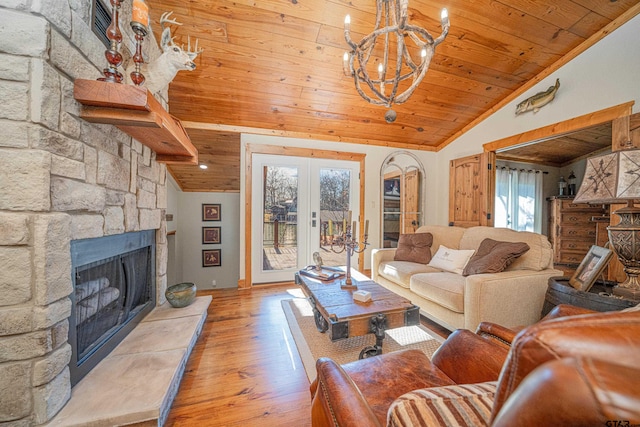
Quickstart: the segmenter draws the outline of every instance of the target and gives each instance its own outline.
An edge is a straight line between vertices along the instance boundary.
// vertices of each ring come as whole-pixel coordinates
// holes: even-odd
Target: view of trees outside
[[[274,270],[295,268],[297,264],[297,231],[298,171],[296,167],[282,166],[265,166],[263,171],[264,177],[264,196],[263,250],[264,254],[263,265],[263,270]],[[317,231],[320,235],[321,255],[326,265],[345,265],[344,254],[334,254],[330,249],[330,244],[334,236],[343,233],[343,220],[346,219],[349,208],[351,171],[344,169],[325,168],[320,170],[320,212]]]
[[[297,169],[290,167],[267,167],[265,169],[264,206],[266,215],[273,214],[274,208],[287,208],[287,212],[297,212],[297,198],[298,184]],[[320,174],[320,210],[326,212],[326,218],[322,218],[323,221],[341,221],[349,209],[350,171],[341,169],[321,169]]]
[[[350,209],[350,191],[351,171],[346,169],[326,169],[320,170],[320,254],[325,265],[337,266],[346,264],[346,253],[335,254],[331,249],[332,242],[335,243],[334,238],[343,232],[343,220],[346,220]]]
[[[279,167],[265,166],[264,203],[265,213],[270,212],[274,206],[295,206],[297,211],[298,172],[296,167]]]
[[[320,218],[324,222],[329,220],[336,221],[340,221],[347,216],[345,214],[349,209],[350,171],[342,169],[322,169],[320,172],[320,209],[326,217]]]

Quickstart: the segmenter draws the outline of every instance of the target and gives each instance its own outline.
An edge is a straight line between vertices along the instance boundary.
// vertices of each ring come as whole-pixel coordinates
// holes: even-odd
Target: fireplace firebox
[[[69,328],[69,341],[72,347],[72,359],[70,365],[71,385],[75,385],[98,363],[111,352],[145,315],[155,307],[155,230],[144,231],[89,239],[71,241],[72,275],[74,290],[71,296],[73,302]]]

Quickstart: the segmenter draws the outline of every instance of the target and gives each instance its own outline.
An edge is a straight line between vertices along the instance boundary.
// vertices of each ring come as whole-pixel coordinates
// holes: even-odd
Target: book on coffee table
[[[341,277],[345,276],[345,272],[339,268],[333,267],[323,266],[319,271],[315,265],[310,265],[305,268],[299,271],[303,275],[324,281],[329,281],[337,279]]]

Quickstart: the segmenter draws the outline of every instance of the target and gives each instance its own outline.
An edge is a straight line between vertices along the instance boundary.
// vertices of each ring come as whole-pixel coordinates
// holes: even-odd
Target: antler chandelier
[[[376,0],[376,22],[374,31],[364,37],[359,43],[355,43],[350,37],[350,16],[346,15],[344,31],[346,41],[351,48],[351,52],[345,52],[343,64],[345,75],[353,76],[357,92],[368,102],[377,105],[383,105],[390,108],[392,104],[405,103],[424,77],[434,53],[435,47],[446,38],[450,26],[447,10],[443,8],[441,16],[442,34],[435,40],[428,31],[408,23],[408,0]],[[385,114],[385,120],[390,123],[395,120],[396,114],[392,109]],[[419,57],[417,63],[411,56]],[[406,45],[410,41],[411,45]]]

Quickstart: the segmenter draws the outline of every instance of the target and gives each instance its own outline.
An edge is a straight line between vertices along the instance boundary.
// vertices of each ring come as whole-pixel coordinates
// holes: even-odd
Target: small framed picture
[[[588,292],[607,265],[612,256],[613,252],[611,250],[601,247],[593,245],[570,279],[569,282],[574,288],[581,291]]]
[[[202,204],[202,221],[221,221],[221,204]]]
[[[206,249],[202,251],[202,257],[203,267],[210,267],[221,266],[221,249]]]
[[[202,227],[202,244],[221,244],[221,227],[216,226],[214,227]]]

